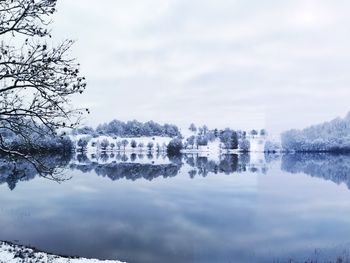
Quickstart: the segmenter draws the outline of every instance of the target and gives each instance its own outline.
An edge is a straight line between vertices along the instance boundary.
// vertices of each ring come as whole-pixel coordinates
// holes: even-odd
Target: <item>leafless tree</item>
[[[73,94],[82,94],[86,86],[85,78],[79,75],[79,65],[68,54],[74,41],[64,40],[61,44],[54,46],[48,43],[51,37],[49,26],[51,22],[51,16],[56,10],[56,0],[0,0],[0,153],[28,158],[28,153],[12,150],[6,142],[5,133],[10,131],[23,140],[25,144],[35,145],[35,134],[39,136],[48,134],[55,136],[59,128],[74,127],[79,124],[82,114],[88,109],[74,109],[69,102]]]

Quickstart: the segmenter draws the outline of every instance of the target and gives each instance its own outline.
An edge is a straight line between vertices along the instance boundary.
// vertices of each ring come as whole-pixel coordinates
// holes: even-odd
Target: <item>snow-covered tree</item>
[[[89,140],[89,138],[85,137],[83,137],[79,139],[77,143],[78,146],[80,151],[86,151]]]
[[[258,130],[257,132],[254,128],[252,131],[251,129],[250,135],[254,137],[254,136],[258,135]]]
[[[216,139],[219,135],[219,132],[217,128],[215,128],[213,132]]]
[[[265,129],[261,129],[260,132],[261,137],[262,136],[266,136],[267,135],[267,131]]]
[[[208,125],[203,125],[202,129],[203,133],[203,135],[206,135],[209,130],[207,126]]]
[[[197,129],[194,123],[191,123],[189,127],[189,130],[195,133],[197,130]]]
[[[56,12],[56,0],[1,0],[0,5],[0,34],[1,38],[0,53],[0,129],[10,130],[20,137],[25,138],[25,143],[31,147],[35,147],[36,142],[31,135],[35,133],[43,136],[47,135],[56,136],[59,128],[74,127],[79,123],[81,115],[86,109],[75,109],[68,103],[73,95],[83,93],[86,86],[85,79],[79,74],[79,66],[69,54],[73,41],[67,40],[56,46],[49,45],[51,35],[48,26],[51,22],[50,18]],[[10,149],[0,132],[0,152],[10,155],[28,159],[28,154]]]
[[[124,149],[125,151],[125,149],[129,143],[129,141],[125,139],[121,141],[122,144]]]
[[[107,150],[107,149],[109,145],[109,141],[107,139],[103,139],[100,144],[101,147],[103,151]]]
[[[132,148],[136,148],[137,146],[137,144],[135,140],[131,140],[131,143],[130,144]]]
[[[280,151],[281,151],[281,147],[280,146],[277,142],[267,141],[266,142],[264,148],[264,152],[269,153],[276,153]]]
[[[115,143],[111,142],[113,143],[110,143],[110,147],[112,151],[113,151],[115,147]]]
[[[195,142],[195,136],[193,135],[189,137],[186,139],[186,140],[188,144],[189,145],[190,145],[192,149],[193,149]]]
[[[94,134],[94,130],[93,128],[88,126],[83,126],[85,127],[78,128],[74,130],[73,129],[73,134],[76,135],[81,134],[92,135]]]
[[[239,150],[242,152],[249,152],[250,150],[250,142],[249,140],[245,138],[246,139],[241,139],[239,142]]]
[[[227,128],[223,131],[221,131],[219,137],[221,142],[224,146],[225,149],[237,149],[238,147],[238,137],[236,132],[228,128]]]
[[[118,150],[120,150],[122,145],[122,142],[121,141],[117,141],[116,144]]]
[[[180,153],[183,148],[182,140],[177,138],[173,138],[169,143],[167,147],[167,152],[169,155],[173,155],[180,154]]]
[[[118,120],[114,120],[110,122],[98,125],[96,132],[101,135],[110,135],[124,137],[130,137],[153,136],[164,136],[173,137],[182,136],[177,126],[171,124],[167,124],[161,125],[153,121],[149,121],[145,123],[140,122],[135,120],[124,122]]]
[[[344,119],[339,118],[335,119],[329,122],[327,122],[317,125],[312,126],[302,130],[290,130],[283,133],[281,137],[282,146],[285,151],[308,152],[350,152],[350,112]]]
[[[204,136],[197,136],[197,142],[198,146],[206,146],[208,145],[208,141],[207,137],[203,135]]]

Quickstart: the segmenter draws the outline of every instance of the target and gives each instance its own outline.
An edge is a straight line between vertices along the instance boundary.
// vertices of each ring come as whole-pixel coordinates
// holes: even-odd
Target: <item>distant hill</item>
[[[345,118],[338,118],[331,121],[316,125],[314,125],[302,130],[290,130],[283,133],[281,137],[282,147],[285,151],[308,152],[350,152],[350,111]]]

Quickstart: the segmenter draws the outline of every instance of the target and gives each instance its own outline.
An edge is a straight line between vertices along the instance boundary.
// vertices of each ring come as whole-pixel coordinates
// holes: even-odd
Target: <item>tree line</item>
[[[222,130],[216,128],[211,130],[205,125],[197,128],[195,124],[192,123],[189,128],[193,135],[189,136],[186,140],[184,144],[184,149],[197,149],[201,146],[207,146],[209,142],[212,142],[219,138],[219,140],[223,149],[232,150],[236,150],[238,149],[243,152],[248,152],[250,149],[250,142],[248,137],[263,136],[267,135],[266,129],[262,129],[258,131],[254,129],[249,132],[238,130],[234,130],[230,128],[226,128]]]
[[[18,134],[11,130],[3,128],[0,128],[0,132],[2,139],[3,144],[5,144],[7,148],[14,152],[16,152],[27,155],[36,154],[55,153],[59,153],[63,155],[69,154],[73,152],[75,148],[74,144],[70,138],[62,132],[58,135],[52,135],[46,127],[40,127],[42,133],[38,133],[31,131],[36,129],[37,124],[29,120],[28,119],[25,123],[28,128],[28,131],[25,136],[19,136]]]
[[[125,122],[118,120],[113,120],[113,121],[106,123],[98,125],[96,129],[91,127],[87,126],[80,128],[74,130],[73,134],[86,134],[94,136],[105,135],[115,136],[120,137],[140,137],[144,136],[148,137],[152,136],[173,137],[182,137],[178,127],[172,124],[167,124],[162,125],[154,121],[142,122],[135,120]]]
[[[91,146],[98,149],[102,151],[115,151],[113,150],[121,151],[121,150],[125,151],[127,146],[130,146],[134,150],[144,150],[145,147],[148,151],[151,151],[156,150],[157,152],[164,151],[167,149],[167,144],[163,143],[161,146],[159,143],[154,143],[153,141],[149,141],[146,145],[142,142],[137,143],[134,139],[129,140],[125,138],[119,140],[114,138],[112,142],[105,138],[100,141],[92,141]],[[89,142],[92,138],[89,136],[84,136],[86,137],[81,137],[77,142],[78,149],[76,149],[80,152],[85,152],[87,149]]]
[[[185,149],[189,150],[198,149],[202,146],[206,146],[211,142],[219,140],[221,149],[232,150],[238,150],[242,152],[250,152],[250,138],[257,136],[267,136],[265,128],[259,131],[253,130],[248,133],[245,131],[235,130],[228,128],[222,130],[216,129],[211,130],[205,125],[197,128],[192,122],[189,128],[192,134],[186,138],[182,136],[177,126],[168,124],[161,125],[152,121],[144,123],[135,120],[126,122],[115,120],[112,122],[100,125],[95,129],[87,126],[80,128],[74,130],[73,135],[86,135],[78,140],[77,146],[80,151],[85,151],[92,137],[98,137],[102,135],[112,136],[115,141],[111,142],[107,139],[103,139],[97,142],[93,142],[91,146],[103,150],[101,151],[112,150],[125,150],[128,145],[134,150],[147,148],[150,151],[166,151],[170,154],[178,154],[181,150]],[[156,142],[150,141],[145,146],[143,142],[138,143],[133,139],[128,139],[128,137],[143,137],[162,136],[172,137],[172,140],[167,144],[160,145]]]
[[[295,129],[284,132],[281,136],[281,141],[282,147],[284,151],[305,152],[350,152],[350,113],[344,118],[338,118],[331,121],[309,127],[302,130],[297,130]]]

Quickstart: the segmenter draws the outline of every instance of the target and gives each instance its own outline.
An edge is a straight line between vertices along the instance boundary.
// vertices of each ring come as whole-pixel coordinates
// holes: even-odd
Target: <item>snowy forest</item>
[[[162,125],[153,121],[149,121],[144,123],[135,120],[124,122],[118,120],[114,120],[110,122],[98,125],[96,129],[87,126],[74,130],[73,134],[88,134],[97,136],[100,135],[108,135],[122,137],[130,137],[153,136],[159,136],[178,137],[182,137],[177,126],[172,124],[166,124]]]
[[[21,125],[27,128],[21,132],[23,133],[20,136],[14,129],[4,128],[0,128],[0,131],[2,143],[6,148],[19,153],[28,154],[58,153],[65,155],[70,153],[74,151],[75,147],[72,140],[62,131],[57,134],[51,134],[47,127],[42,125],[38,130],[37,128],[38,124],[36,124],[32,121],[24,119],[25,120],[21,120]]]
[[[249,152],[251,146],[250,139],[256,137],[264,138],[267,134],[266,130],[252,130],[248,132],[229,128],[221,129],[210,129],[205,125],[197,127],[193,122],[184,132],[185,136],[182,134],[180,129],[174,124],[160,124],[154,121],[140,122],[135,120],[124,122],[118,120],[114,120],[108,123],[101,124],[94,128],[89,126],[85,126],[71,129],[66,128],[62,128],[53,134],[42,124],[40,128],[40,132],[37,132],[37,124],[29,120],[23,120],[21,124],[26,126],[25,135],[20,137],[14,130],[2,128],[0,130],[3,144],[9,149],[23,153],[60,153],[64,154],[76,151],[84,152],[90,147],[105,151],[110,151],[117,150],[124,151],[129,148],[135,150],[160,151],[176,154],[183,150],[192,151],[215,150],[218,148],[224,150],[238,150],[242,152]]]
[[[350,152],[350,111],[345,118],[337,118],[329,122],[327,122],[317,125],[311,126],[305,129],[301,130],[295,130],[295,129],[284,132],[281,136],[281,141],[282,147],[284,151],[305,152]]]
[[[252,130],[249,132],[228,128],[222,129],[210,129],[205,125],[197,127],[193,122],[185,131],[181,131],[175,124],[161,124],[151,121],[143,123],[135,120],[124,122],[118,120],[114,120],[108,123],[98,125],[96,129],[88,126],[76,129],[71,132],[72,138],[76,140],[76,147],[78,151],[82,152],[86,151],[90,148],[94,148],[100,151],[111,151],[115,150],[120,151],[145,151],[166,151],[170,154],[177,154],[181,151],[215,151],[219,150],[232,151],[249,152],[251,148],[251,139],[259,138],[264,139],[267,135],[266,129],[256,130]],[[264,141],[260,140],[261,144]]]
[[[197,127],[193,122],[184,132],[174,124],[160,124],[154,121],[140,122],[136,120],[124,122],[119,120],[114,120],[108,123],[100,124],[95,128],[88,126],[79,127],[72,129],[62,128],[53,134],[42,124],[39,130],[37,124],[29,120],[22,120],[21,124],[26,126],[24,136],[18,136],[15,130],[1,128],[2,143],[9,149],[23,153],[67,153],[77,151],[86,151],[89,146],[96,147],[103,151],[123,150],[127,148],[152,151],[162,151],[177,155],[181,151],[203,151],[217,149],[229,151],[251,152],[251,142],[256,139],[265,146],[260,151],[271,152],[350,152],[350,113],[344,118],[338,118],[331,121],[309,127],[302,130],[292,129],[281,134],[281,143],[272,142],[268,140],[268,132],[264,129],[258,130],[254,129],[248,132],[229,128],[221,129],[210,129],[205,125]]]

